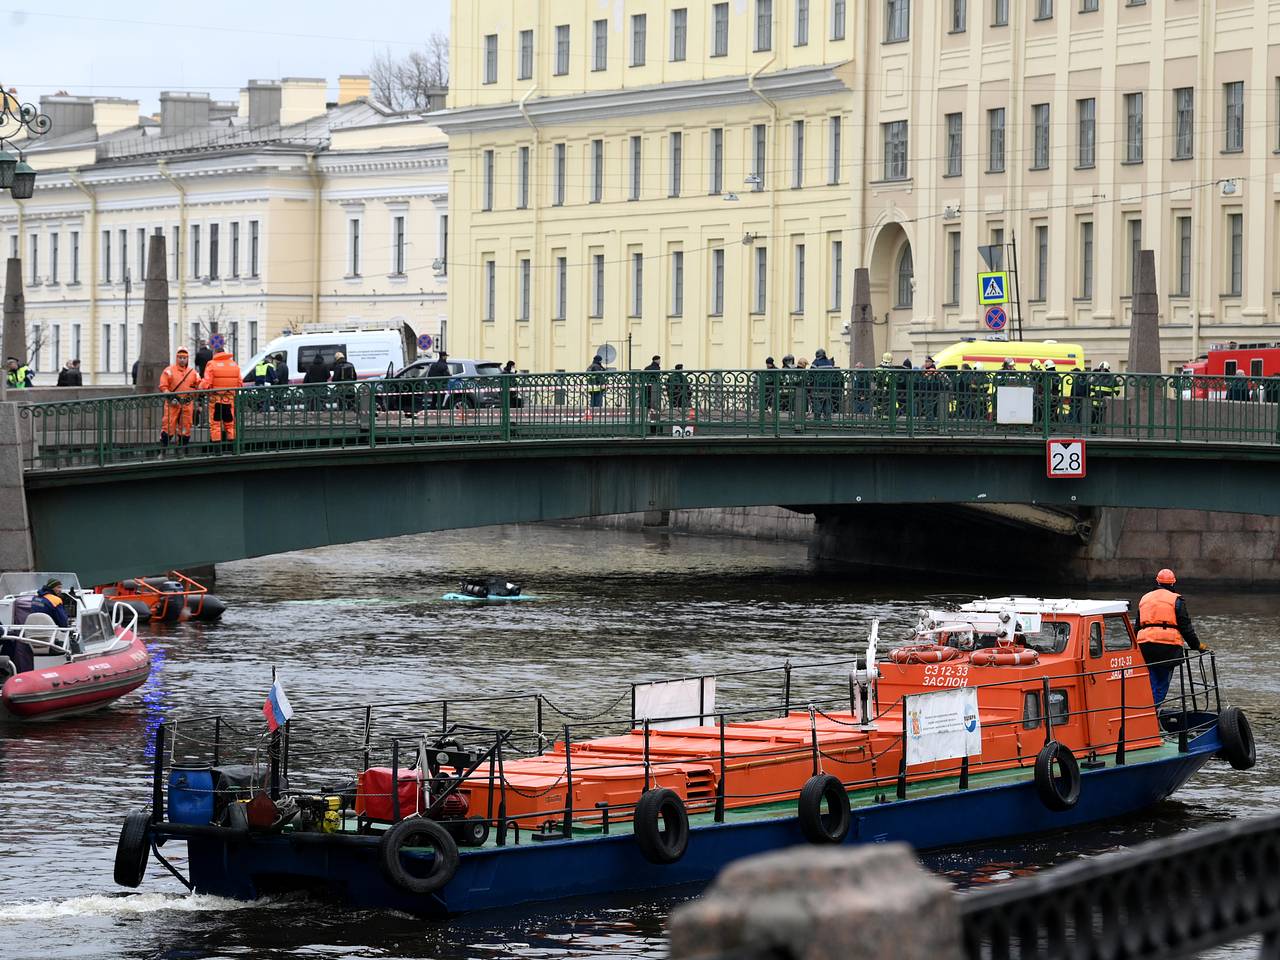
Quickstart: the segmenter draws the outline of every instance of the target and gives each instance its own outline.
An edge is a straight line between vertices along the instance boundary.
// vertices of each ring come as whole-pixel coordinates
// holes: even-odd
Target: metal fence
[[[20,410],[25,467],[33,471],[145,462],[167,457],[236,456],[301,450],[390,447],[399,445],[594,438],[634,438],[697,434],[753,437],[834,436],[1040,438],[1078,436],[1139,440],[1280,444],[1280,378],[1224,380],[1186,375],[1137,375],[1102,373],[1044,373],[811,368],[805,369],[531,374],[473,378],[380,380],[309,386],[247,387],[223,393],[156,394],[24,405]],[[172,433],[189,411],[193,425],[189,444],[161,446],[167,411]],[[209,432],[221,401],[235,426],[217,442]],[[1008,416],[1019,405],[1022,417]]]

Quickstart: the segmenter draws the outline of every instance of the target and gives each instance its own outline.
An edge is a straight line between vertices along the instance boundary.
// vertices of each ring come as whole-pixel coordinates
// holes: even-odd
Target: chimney
[[[121,130],[140,125],[138,101],[112,97],[93,98],[93,124],[99,137]]]
[[[217,123],[225,126],[230,119],[238,115],[239,109],[238,103],[234,101],[214,101],[210,103],[209,118],[211,124]]]
[[[282,96],[280,110],[280,121],[282,125],[295,124],[325,114],[327,109],[326,94],[328,85],[324,79],[287,77],[281,81]]]
[[[206,93],[194,93],[162,91],[160,95],[161,115],[161,136],[169,137],[197,129],[207,129],[210,119],[210,96]]]
[[[94,108],[92,98],[88,97],[57,94],[40,98],[40,112],[50,117],[52,134],[57,136],[91,128],[94,122]]]
[[[251,128],[262,127],[281,123],[282,87],[277,81],[250,80],[248,87],[248,121]]]
[[[343,105],[361,99],[368,99],[371,95],[371,82],[368,75],[359,75],[343,74],[338,77],[338,105]]]

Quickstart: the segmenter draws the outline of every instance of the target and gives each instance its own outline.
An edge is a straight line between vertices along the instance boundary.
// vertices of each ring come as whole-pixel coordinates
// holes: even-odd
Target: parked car
[[[386,410],[398,409],[413,412],[421,409],[462,407],[471,408],[490,408],[502,405],[500,384],[501,364],[493,361],[449,358],[448,362],[449,376],[442,389],[436,384],[401,389],[389,384],[379,391],[379,405]],[[424,380],[434,359],[420,359],[400,369],[387,379],[397,381]]]
[[[340,327],[325,331],[309,331],[275,338],[242,367],[245,383],[252,383],[254,367],[264,358],[279,352],[285,353],[291,383],[300,384],[317,355],[331,372],[339,351],[356,369],[358,380],[385,376],[388,369],[400,369],[417,354],[413,331],[406,325],[383,329],[344,329]]]

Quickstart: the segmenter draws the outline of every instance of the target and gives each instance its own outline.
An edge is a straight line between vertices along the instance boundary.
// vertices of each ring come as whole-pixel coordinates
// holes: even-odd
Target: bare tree
[[[425,111],[439,104],[439,100],[449,81],[449,56],[448,37],[436,32],[428,38],[422,50],[414,50],[402,58],[395,58],[389,51],[375,55],[367,69],[373,97],[391,109],[398,111],[418,110]]]

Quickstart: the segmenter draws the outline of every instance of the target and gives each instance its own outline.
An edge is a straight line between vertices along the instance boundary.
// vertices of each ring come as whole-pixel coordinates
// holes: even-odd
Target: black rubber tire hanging
[[[1217,722],[1219,738],[1223,745],[1220,753],[1236,770],[1247,770],[1256,764],[1256,747],[1250,723],[1243,711],[1239,707],[1229,706],[1220,713]]]
[[[801,830],[807,841],[814,844],[838,844],[844,841],[851,826],[851,810],[847,792],[838,778],[827,774],[819,774],[809,778],[800,791],[797,811]],[[823,812],[825,801],[827,812]]]
[[[1079,800],[1081,789],[1081,776],[1078,762],[1069,748],[1055,740],[1046,744],[1037,755],[1034,770],[1035,787],[1043,804],[1052,811],[1062,812],[1073,808]],[[1055,764],[1060,772],[1055,774]]]
[[[126,816],[118,841],[114,864],[114,879],[117,884],[131,888],[138,887],[144,877],[150,850],[150,815],[145,811],[135,811]]]
[[[438,891],[448,884],[456,872],[459,862],[458,848],[454,840],[439,823],[416,816],[402,820],[384,833],[379,844],[379,859],[384,874],[392,884],[407,892],[417,894],[430,894]],[[425,846],[432,847],[434,854],[430,869],[426,876],[415,876],[408,871],[401,859],[401,851],[404,846]]]
[[[663,865],[674,863],[681,859],[686,851],[689,839],[689,824],[687,812],[683,802],[675,791],[667,788],[653,788],[643,793],[636,805],[633,817],[633,833],[643,856],[652,863]]]

